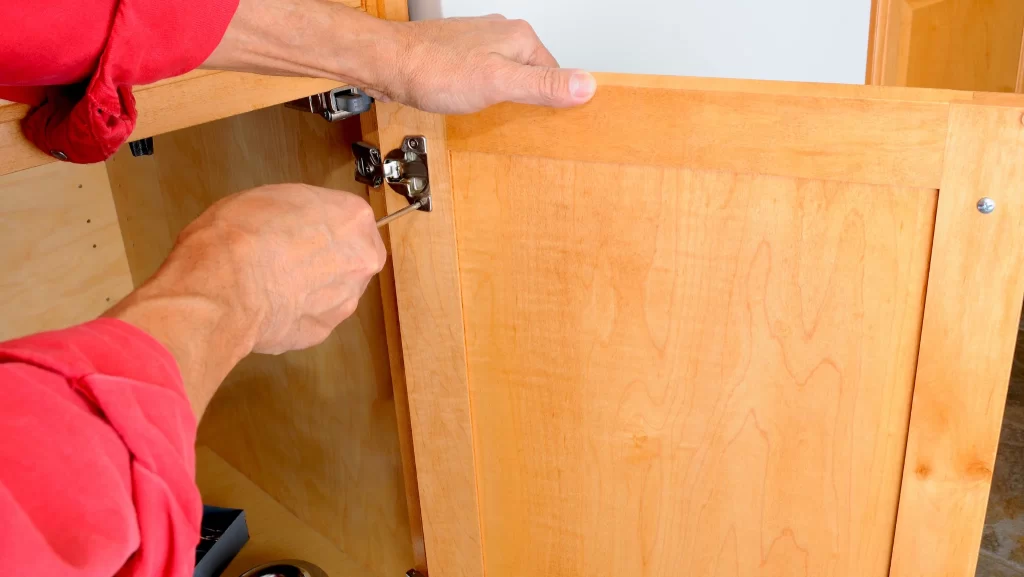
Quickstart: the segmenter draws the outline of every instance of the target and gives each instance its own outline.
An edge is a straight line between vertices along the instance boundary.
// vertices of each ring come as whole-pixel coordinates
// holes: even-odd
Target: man
[[[200,497],[193,481],[195,425],[227,372],[249,352],[277,353],[316,345],[353,312],[371,277],[383,266],[385,255],[369,206],[355,195],[303,185],[277,185],[240,193],[215,204],[182,232],[170,256],[154,277],[95,322],[0,344],[0,565],[7,574],[86,577],[184,577],[191,574],[201,515]],[[165,0],[60,0],[46,3],[0,0],[0,96],[38,104],[23,123],[26,135],[41,148],[71,162],[103,161],[129,137],[136,116],[129,86],[179,74],[196,67],[322,77],[361,86],[380,100],[391,99],[436,112],[465,114],[504,100],[566,107],[586,102],[595,90],[593,77],[583,71],[561,70],[527,24],[496,17],[415,23],[384,22],[322,0],[227,0],[170,3]]]

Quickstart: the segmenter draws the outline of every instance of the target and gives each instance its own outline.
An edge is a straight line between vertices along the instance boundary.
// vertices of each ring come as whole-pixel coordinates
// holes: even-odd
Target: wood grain
[[[5,248],[0,254],[0,340],[77,324],[96,317],[133,289],[106,173],[101,165],[52,165],[0,176],[0,243]]]
[[[393,261],[390,257],[378,276],[379,280],[393,387],[399,440],[403,463],[404,483],[409,513],[411,535],[416,569],[423,573],[427,571],[426,552],[413,438],[407,384],[402,346]],[[394,193],[387,186],[376,189],[368,187],[370,201],[379,220],[388,213],[388,197]],[[380,148],[380,136],[375,113],[361,115],[360,120],[364,141]],[[388,255],[392,254],[389,226],[380,230]]]
[[[370,570],[343,553],[328,539],[303,522],[208,447],[199,446],[196,453],[197,481],[204,503],[210,505],[244,509],[251,539],[222,573],[226,576],[236,576],[257,565],[284,559],[298,559],[314,563],[332,576],[353,576],[371,574]]]
[[[398,105],[378,103],[376,108],[379,139],[384,151],[399,147],[405,135],[426,135],[434,212],[415,214],[389,225],[402,346],[427,560],[431,577],[484,577],[475,451],[473,443],[460,284],[457,258],[453,201],[443,118]],[[409,204],[397,195],[388,194],[387,205],[391,212]]]
[[[875,84],[1006,92],[1014,91],[1021,62],[1021,42],[1024,31],[1024,4],[1013,0],[877,0],[874,4],[868,81]]]
[[[993,108],[957,104],[951,108],[949,141],[940,193],[922,337],[892,563],[891,577],[935,576],[968,577],[974,575],[1024,292],[1024,239],[1020,236],[1024,215],[1024,170],[1019,161],[1024,152],[1023,108]],[[983,195],[994,199],[998,208],[991,215],[980,214],[974,206]]]
[[[623,576],[695,575],[884,576],[888,571],[936,197],[935,190],[881,187],[667,168],[458,152],[451,155],[458,243],[486,565],[488,576],[609,574]]]
[[[679,165],[710,170],[770,174],[863,183],[937,188],[943,154],[948,105],[941,102],[913,102],[867,98],[847,98],[688,89],[683,81],[669,88],[636,87],[631,77],[600,77],[597,95],[589,105],[566,111],[516,105],[501,105],[472,116],[452,116],[447,120],[450,150],[553,157],[569,160],[653,165]],[[875,93],[862,88],[859,93],[867,96]]]
[[[927,280],[938,188],[953,166],[968,167],[983,153],[1012,162],[1020,153],[997,137],[985,153],[948,150],[949,106],[977,106],[1020,119],[1020,96],[901,89],[601,75],[598,100],[577,110],[548,111],[509,105],[465,117],[449,117],[444,132],[431,119],[378,120],[403,127],[399,134],[427,133],[431,141],[432,180],[442,186],[436,212],[398,222],[390,231],[429,565],[432,574],[545,575],[797,575],[857,577],[889,575],[915,382]],[[939,522],[922,514],[907,523],[923,535],[980,530],[981,517],[951,512]],[[479,502],[479,553],[465,536],[473,503]],[[930,556],[937,545],[917,542],[906,553]],[[955,291],[961,277],[952,274],[942,282]],[[432,521],[438,509],[449,515],[444,526]],[[967,387],[966,371],[949,386]],[[1014,252],[1003,266],[1020,268]],[[985,416],[998,431],[998,414]],[[1016,169],[998,177],[1018,180]]]
[[[381,294],[392,380],[399,442],[402,456],[404,480],[410,525],[410,530],[416,569],[425,574],[427,570],[426,548],[412,433],[411,418],[399,320],[393,260],[389,258],[379,276]],[[409,12],[407,0],[367,0],[366,9],[370,15],[394,21],[409,21]],[[380,134],[377,122],[376,109],[372,113],[360,115],[363,140],[381,148]],[[371,204],[379,218],[387,214],[389,188],[385,187],[378,189],[367,187]],[[391,254],[390,226],[380,230],[388,254]],[[389,139],[399,138],[403,135],[389,134]]]
[[[199,438],[298,517],[378,576],[401,575],[414,564],[379,287],[373,282],[356,311],[324,344],[309,350],[275,357],[254,355],[239,365],[213,400],[200,427]],[[332,124],[310,114],[276,107],[156,137],[154,157],[133,158],[123,150],[108,163],[129,260],[137,283],[151,275],[171,247],[177,232],[217,199],[243,189],[276,182],[301,182],[365,194],[365,188],[355,182],[350,143],[361,138],[358,119]]]

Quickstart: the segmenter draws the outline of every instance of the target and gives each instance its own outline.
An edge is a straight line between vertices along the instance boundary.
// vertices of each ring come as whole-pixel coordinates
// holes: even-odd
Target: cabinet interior
[[[199,427],[198,479],[204,495],[222,506],[240,506],[222,486],[226,471],[232,469],[264,492],[290,514],[337,550],[304,560],[323,563],[339,558],[374,575],[401,575],[415,564],[400,439],[379,280],[372,281],[355,313],[318,348],[276,356],[254,355],[244,360],[231,374],[208,409]],[[363,138],[358,117],[331,124],[311,114],[276,106],[154,137],[154,156],[133,158],[126,146],[106,165],[132,283],[137,286],[153,274],[170,250],[179,231],[219,198],[265,184],[296,182],[366,194],[366,187],[355,182],[351,143]],[[272,529],[268,542],[279,549],[282,536]],[[259,526],[267,520],[252,518],[250,525]]]

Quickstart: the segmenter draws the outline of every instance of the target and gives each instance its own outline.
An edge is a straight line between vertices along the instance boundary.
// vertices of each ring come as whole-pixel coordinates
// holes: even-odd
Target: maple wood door
[[[1017,0],[875,0],[868,69],[868,82],[872,84],[1005,92],[1024,91],[1024,79],[1021,59],[1024,30],[1024,3]]]
[[[998,428],[997,402],[1004,395],[1016,327],[998,320],[1018,313],[1022,295],[1019,228],[1024,99],[999,107],[978,104],[970,93],[603,75],[597,97],[587,107],[559,111],[504,104],[473,116],[438,117],[391,105],[378,106],[378,138],[390,150],[406,135],[423,134],[428,142],[434,209],[391,224],[390,237],[405,371],[396,375],[407,386],[427,560],[430,576],[814,576],[955,575],[974,562]],[[984,194],[994,197],[999,209],[983,215],[974,206]],[[396,194],[377,195],[393,212],[404,203]],[[981,248],[997,239],[1007,243],[998,254]],[[984,347],[984,362],[973,364],[974,347]]]

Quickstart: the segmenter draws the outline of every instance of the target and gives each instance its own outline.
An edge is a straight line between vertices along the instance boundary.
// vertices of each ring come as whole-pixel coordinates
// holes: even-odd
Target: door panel
[[[1018,83],[1024,26],[1024,3],[1014,0],[876,0],[872,39],[872,54],[869,60],[868,82],[875,84],[1005,92],[1013,92]]]
[[[971,365],[972,343],[1014,342],[1014,326],[961,322],[961,310],[988,306],[984,319],[1007,314],[1023,297],[1020,242],[994,242],[1019,227],[1021,190],[1014,166],[1024,151],[1023,99],[946,91],[604,75],[594,102],[570,111],[503,105],[472,116],[441,118],[394,105],[378,105],[380,144],[392,150],[407,133],[427,136],[434,210],[393,223],[389,230],[428,564],[431,577],[724,575],[869,577],[889,574],[896,530],[901,577],[945,551],[946,576],[968,577],[980,530],[988,479],[997,432],[989,408],[1002,400],[1013,347],[990,346],[982,370]],[[937,214],[946,215],[939,261],[931,254]],[[949,125],[966,110],[980,110],[989,123]],[[405,204],[397,195],[378,192],[377,204],[394,211]],[[1002,208],[982,216],[973,204],[987,194]],[[997,271],[1006,282],[983,282],[984,271]],[[929,333],[927,354],[919,353],[923,325]],[[916,464],[904,458],[910,436]],[[970,493],[967,501],[932,497]],[[981,391],[985,403],[968,401],[972,391]],[[957,305],[957,294],[971,295],[971,304]]]
[[[470,387],[488,575],[665,575],[675,571],[695,575],[885,575],[889,564],[936,196],[935,190],[892,188],[669,168],[588,163],[457,152],[452,161]]]

